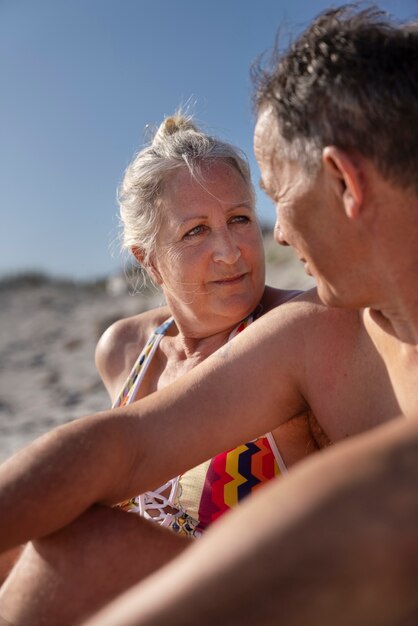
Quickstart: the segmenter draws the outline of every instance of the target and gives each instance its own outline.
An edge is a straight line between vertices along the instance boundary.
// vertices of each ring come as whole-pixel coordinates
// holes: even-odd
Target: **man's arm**
[[[414,421],[398,420],[326,451],[304,462],[283,480],[274,481],[221,520],[208,531],[204,538],[162,570],[128,592],[83,626],[182,626],[222,624],[228,626],[285,624],[289,626],[336,624],[340,626],[409,625],[418,608],[418,499],[415,491],[418,481],[418,418]]]
[[[2,465],[0,469],[0,551],[34,538],[44,536],[66,525],[95,503],[114,504],[163,483],[168,479],[220,452],[271,430],[300,410],[301,399],[297,382],[302,360],[303,344],[295,313],[300,305],[289,303],[272,312],[254,324],[217,353],[167,388],[123,409],[107,411],[65,425],[44,436]]]

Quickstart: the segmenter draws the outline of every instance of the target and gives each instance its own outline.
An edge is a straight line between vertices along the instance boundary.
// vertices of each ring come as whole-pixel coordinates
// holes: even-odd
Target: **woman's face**
[[[235,324],[251,312],[259,302],[263,293],[265,276],[264,253],[260,231],[252,205],[250,191],[238,171],[225,162],[216,162],[202,167],[202,180],[196,181],[186,168],[182,168],[169,179],[164,188],[162,225],[157,237],[155,253],[152,257],[153,275],[164,291],[169,306],[176,317],[192,323],[194,327]]]

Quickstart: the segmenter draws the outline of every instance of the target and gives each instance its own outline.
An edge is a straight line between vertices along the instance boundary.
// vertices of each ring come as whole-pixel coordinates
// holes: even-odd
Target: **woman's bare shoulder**
[[[171,315],[168,307],[164,306],[132,316],[118,320],[109,326],[100,338],[97,345],[95,354],[96,366],[108,391],[116,384],[120,384],[120,379],[126,377],[152,332]]]

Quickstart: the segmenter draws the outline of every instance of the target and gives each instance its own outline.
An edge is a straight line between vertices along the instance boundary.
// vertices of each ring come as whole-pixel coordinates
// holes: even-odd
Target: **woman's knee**
[[[97,506],[88,511],[68,526],[47,537],[38,539],[27,546],[2,591],[0,605],[16,623],[52,623],[59,618],[62,625],[96,610],[179,554],[190,542],[155,524],[123,511]],[[73,601],[77,598],[77,607]]]

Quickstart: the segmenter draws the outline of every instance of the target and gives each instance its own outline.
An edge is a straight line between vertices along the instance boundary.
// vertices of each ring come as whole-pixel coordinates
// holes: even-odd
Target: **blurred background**
[[[131,0],[0,0],[0,77],[2,88],[0,103],[0,195],[1,217],[0,242],[0,275],[28,269],[68,278],[97,278],[119,269],[121,261],[118,249],[116,191],[124,170],[134,154],[147,139],[146,126],[153,127],[180,105],[187,105],[205,129],[237,145],[248,154],[256,186],[260,176],[252,152],[253,120],[249,68],[262,53],[271,48],[278,28],[282,29],[283,43],[287,43],[287,33],[298,34],[319,11],[344,3],[325,0]],[[380,0],[376,5],[402,19],[418,17],[417,0]],[[266,197],[259,191],[258,200],[260,219],[271,227],[274,210]]]
[[[297,35],[318,12],[344,3],[321,0],[210,0],[0,0],[0,195],[1,217],[0,240],[0,460],[55,424],[107,407],[109,402],[94,369],[94,347],[99,335],[112,320],[162,303],[160,294],[150,291],[132,296],[124,279],[124,261],[119,251],[116,189],[132,156],[149,138],[150,130],[183,104],[205,130],[241,147],[247,154],[257,188],[259,173],[252,151],[254,119],[252,114],[250,68],[260,55],[270,50],[280,26],[283,44],[288,42],[288,34]],[[265,235],[269,283],[276,286],[306,288],[313,284],[289,250],[274,245],[270,232],[274,219],[274,207],[258,190],[258,208]],[[417,0],[381,0],[375,4],[400,19],[418,18]]]

